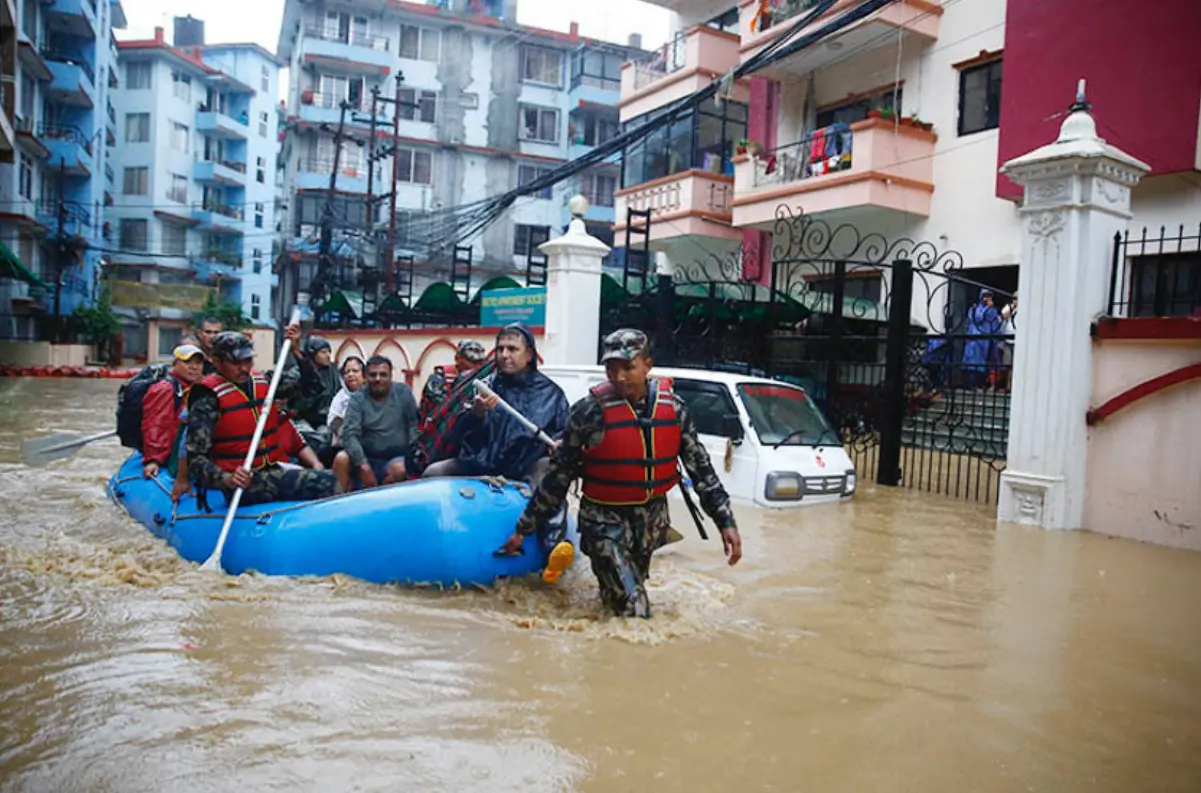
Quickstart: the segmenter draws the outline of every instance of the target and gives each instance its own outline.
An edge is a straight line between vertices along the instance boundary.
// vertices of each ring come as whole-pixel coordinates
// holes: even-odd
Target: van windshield
[[[803,390],[785,385],[745,383],[738,385],[739,393],[761,443],[767,446],[785,445],[798,446],[841,445],[837,435],[816,406]]]

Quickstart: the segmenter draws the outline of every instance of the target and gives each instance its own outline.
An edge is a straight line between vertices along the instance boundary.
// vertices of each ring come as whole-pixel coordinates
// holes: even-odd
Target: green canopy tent
[[[336,313],[345,318],[362,319],[364,298],[362,292],[350,290],[341,290],[333,293],[323,306],[325,312]]]
[[[479,306],[481,302],[481,297],[483,292],[503,289],[523,288],[523,285],[511,277],[502,275],[491,279],[483,284],[477,291],[470,301],[472,305]]]
[[[0,278],[12,279],[25,282],[33,289],[39,289],[49,293],[53,288],[31,271],[22,263],[17,255],[4,243],[0,243]]]

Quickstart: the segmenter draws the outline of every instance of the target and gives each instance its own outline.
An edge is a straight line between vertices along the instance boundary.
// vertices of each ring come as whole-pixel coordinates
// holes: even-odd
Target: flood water
[[[107,502],[102,486],[124,455],[111,439],[43,471],[20,465],[19,439],[56,430],[102,431],[111,427],[116,382],[0,378],[0,790],[25,791],[644,791],[1201,791],[1201,556],[1081,533],[1057,534],[995,526],[987,509],[903,491],[864,490],[852,504],[769,514],[740,508],[747,558],[733,571],[722,564],[719,544],[691,538],[664,551],[653,567],[655,619],[648,623],[603,618],[587,566],[574,569],[558,588],[516,581],[491,592],[413,592],[335,578],[302,580],[215,576],[198,572]]]

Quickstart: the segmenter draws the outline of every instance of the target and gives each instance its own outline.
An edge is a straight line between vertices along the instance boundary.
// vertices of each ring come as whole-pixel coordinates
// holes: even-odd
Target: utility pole
[[[378,87],[372,89],[373,96],[372,125],[374,143],[375,120],[377,104],[391,104],[393,108],[391,143],[378,151],[372,150],[371,161],[373,168],[376,161],[391,156],[392,163],[391,189],[377,197],[369,194],[369,211],[374,217],[374,206],[376,201],[389,200],[389,217],[388,232],[382,258],[384,263],[385,281],[385,289],[387,296],[391,296],[396,289],[395,252],[397,229],[396,211],[397,199],[396,186],[399,174],[399,164],[396,156],[400,122],[403,109],[419,109],[419,103],[402,101],[401,94],[404,82],[404,72],[398,72],[395,76],[395,85],[394,96],[390,98],[380,96]]]
[[[346,116],[351,107],[348,101],[344,100],[340,103],[340,117],[337,129],[334,133],[334,156],[327,195],[321,218],[321,232],[317,274],[311,289],[313,302],[320,308],[324,301],[326,285],[329,282],[332,256],[333,208],[338,173],[341,166],[341,151],[343,139],[347,137],[345,133]],[[323,124],[321,128],[325,131],[331,131],[329,125]]]
[[[65,159],[61,157],[57,177],[57,194],[58,199],[57,214],[57,231],[56,238],[58,246],[57,276],[56,281],[54,303],[55,341],[60,344],[63,340],[63,323],[61,315],[61,302],[64,277],[67,268],[65,231],[66,217],[66,207],[64,196],[66,178],[65,173]]]

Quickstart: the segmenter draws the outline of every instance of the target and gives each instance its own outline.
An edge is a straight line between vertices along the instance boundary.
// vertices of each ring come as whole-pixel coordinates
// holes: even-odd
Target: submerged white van
[[[726,490],[736,500],[772,509],[835,502],[853,495],[857,486],[856,471],[836,432],[802,389],[779,381],[711,370],[655,368],[651,376],[670,378],[689,410]],[[590,388],[605,380],[604,368],[597,366],[543,366],[539,369],[559,385],[572,403],[586,396]]]

